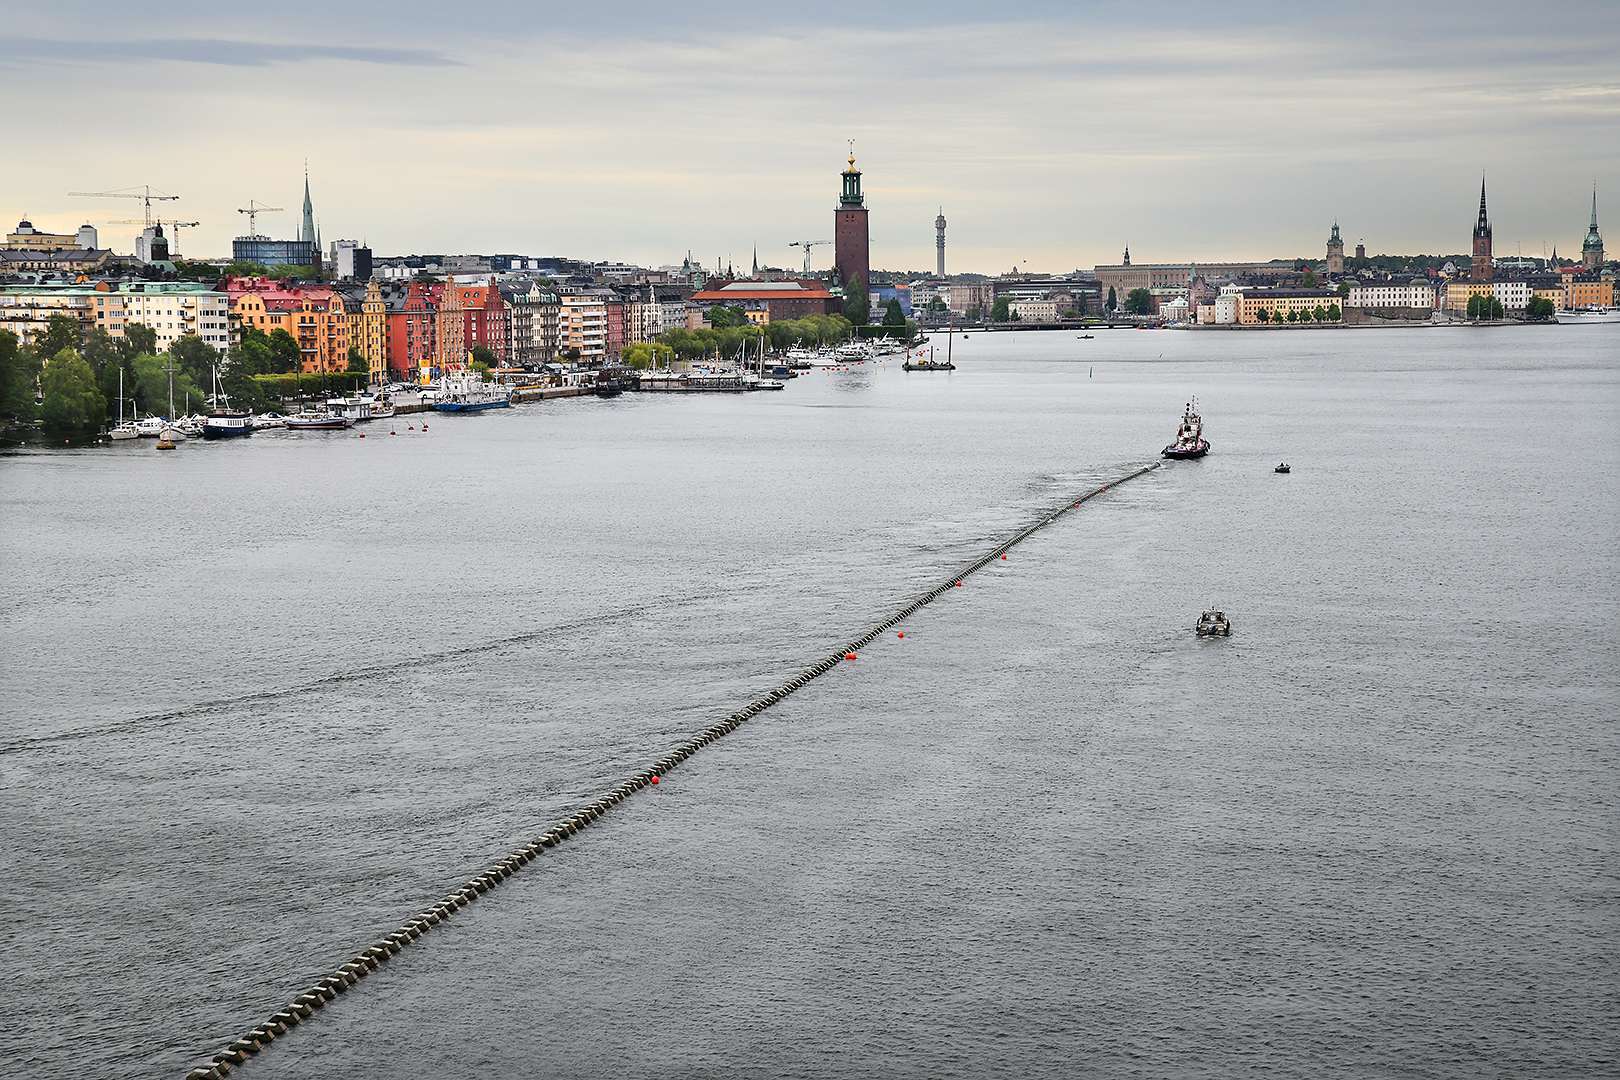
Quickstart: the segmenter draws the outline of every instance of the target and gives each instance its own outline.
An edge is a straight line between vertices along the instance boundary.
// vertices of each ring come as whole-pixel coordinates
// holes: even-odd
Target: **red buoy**
[[[651,784],[659,784],[659,777],[655,775],[651,779]]]
[[[962,581],[958,581],[955,583],[957,587],[962,587]]]
[[[853,660],[857,659],[857,654],[852,652],[850,653],[846,653],[844,658],[847,660]]]
[[[1001,557],[1002,560],[1006,560],[1007,556],[1004,554],[1002,554]]]
[[[899,639],[904,637],[904,632],[899,632],[898,635]]]

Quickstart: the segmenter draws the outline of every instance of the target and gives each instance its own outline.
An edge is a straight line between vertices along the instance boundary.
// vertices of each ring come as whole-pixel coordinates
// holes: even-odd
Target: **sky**
[[[866,3],[565,4],[508,2],[207,4],[178,0],[160,5],[94,3],[14,5],[0,31],[0,91],[9,130],[0,166],[0,225],[28,216],[44,232],[96,224],[104,247],[132,252],[138,201],[68,196],[144,184],[181,197],[159,213],[200,224],[179,234],[186,257],[227,256],[250,199],[285,210],[259,217],[260,233],[295,236],[306,167],[322,238],[366,241],[376,254],[506,253],[657,265],[695,260],[799,267],[798,241],[828,239],[850,139],[863,174],[875,269],[933,268],[935,215],[944,208],[949,272],[1065,271],[1118,261],[1127,243],[1135,263],[1320,257],[1335,219],[1351,252],[1465,253],[1485,178],[1498,256],[1578,253],[1597,184],[1599,217],[1620,250],[1620,1],[1319,4]],[[813,249],[816,270],[830,265],[831,245]]]

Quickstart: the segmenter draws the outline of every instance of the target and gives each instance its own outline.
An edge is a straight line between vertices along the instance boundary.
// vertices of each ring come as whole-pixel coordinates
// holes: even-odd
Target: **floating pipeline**
[[[707,729],[525,845],[482,874],[470,880],[296,996],[289,1005],[215,1055],[210,1062],[186,1073],[187,1080],[212,1080],[228,1075],[239,1065],[347,991],[414,940],[439,925],[549,849],[568,839],[635,793],[650,786],[689,757],[842,662],[853,660],[862,648],[946,592],[961,586],[965,578],[1004,556],[1013,547],[1113,487],[1142,476],[1162,466],[1156,461],[1094,490],[1043,517],[865,632],[775,689]]]

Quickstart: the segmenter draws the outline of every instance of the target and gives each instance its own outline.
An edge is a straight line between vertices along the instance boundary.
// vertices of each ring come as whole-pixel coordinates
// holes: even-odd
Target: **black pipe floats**
[[[861,635],[783,684],[703,731],[672,752],[536,838],[487,871],[463,884],[449,895],[293,998],[291,1004],[187,1074],[185,1080],[216,1080],[231,1073],[233,1069],[336,998],[411,942],[505,880],[543,852],[582,830],[628,796],[658,782],[660,777],[700,750],[855,654],[876,638],[1040,530],[1112,488],[1161,467],[1156,461],[1091,491],[1043,517]]]

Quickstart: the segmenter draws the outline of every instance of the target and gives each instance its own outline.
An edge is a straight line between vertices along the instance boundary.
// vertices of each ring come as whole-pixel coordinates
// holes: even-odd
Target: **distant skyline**
[[[1521,4],[1213,7],[1169,2],[1146,10],[1038,1],[988,15],[981,5],[864,6],[858,27],[805,6],[766,2],[573,8],[495,2],[461,10],[420,3],[240,6],[180,2],[153,9],[97,2],[13,10],[0,37],[0,88],[12,127],[0,188],[5,230],[25,214],[45,232],[94,223],[105,245],[129,253],[138,228],[107,223],[140,215],[138,202],[66,196],[146,183],[181,197],[161,214],[202,223],[178,237],[186,257],[228,256],[250,198],[286,210],[259,217],[260,231],[282,239],[297,236],[305,160],[322,239],[366,240],[377,254],[500,252],[659,264],[695,260],[801,266],[793,241],[830,239],[839,176],[852,137],[870,210],[873,267],[924,270],[934,266],[934,216],[945,207],[950,272],[1061,271],[1117,261],[1127,242],[1137,263],[1320,256],[1335,218],[1350,252],[1465,253],[1485,174],[1498,257],[1579,254],[1594,183],[1609,251],[1620,250],[1620,9],[1610,0],[1527,8]],[[816,248],[815,267],[827,268],[831,247]]]

